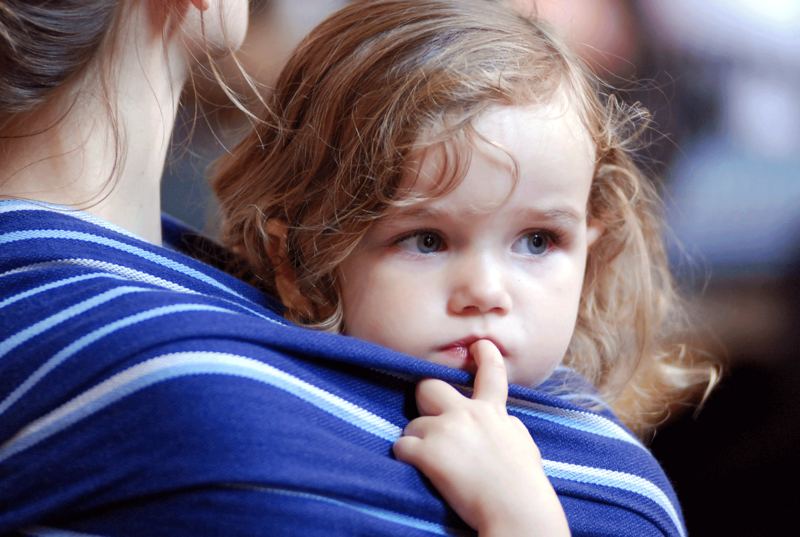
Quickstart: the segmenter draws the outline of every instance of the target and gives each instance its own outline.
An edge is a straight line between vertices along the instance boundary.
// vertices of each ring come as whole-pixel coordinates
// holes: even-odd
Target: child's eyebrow
[[[423,218],[434,218],[446,216],[450,213],[449,212],[440,208],[428,206],[413,206],[409,207],[399,208],[389,214],[390,218]]]
[[[564,227],[571,227],[582,223],[586,216],[579,211],[567,206],[545,209],[530,207],[522,208],[515,211],[510,215],[516,219],[543,222],[551,222]],[[388,216],[391,220],[416,219],[437,219],[450,217],[451,213],[446,209],[433,206],[416,206],[397,209]]]
[[[565,227],[575,226],[583,222],[585,218],[584,214],[570,207],[561,207],[542,210],[535,208],[527,208],[521,209],[514,215],[522,219],[540,221],[554,222]]]

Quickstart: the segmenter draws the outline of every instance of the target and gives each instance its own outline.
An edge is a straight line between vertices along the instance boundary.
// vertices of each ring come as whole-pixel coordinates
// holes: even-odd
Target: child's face
[[[472,341],[484,338],[493,341],[505,357],[511,382],[534,386],[546,378],[565,354],[574,329],[582,287],[588,246],[600,232],[587,224],[587,203],[594,166],[594,148],[574,109],[561,98],[548,105],[491,108],[474,125],[479,133],[508,152],[478,141],[464,181],[446,196],[390,212],[372,226],[354,254],[340,267],[345,329],[347,333],[430,361],[474,372],[474,363],[467,350]],[[423,194],[429,192],[438,175],[439,158],[432,156],[421,161],[419,178],[412,189]],[[519,182],[514,186],[509,154],[519,163]]]

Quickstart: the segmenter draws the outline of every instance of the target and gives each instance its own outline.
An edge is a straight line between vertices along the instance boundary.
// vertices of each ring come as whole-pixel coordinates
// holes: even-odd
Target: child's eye
[[[397,241],[397,245],[402,249],[413,252],[418,253],[428,254],[440,251],[444,248],[444,242],[442,238],[438,233],[430,231],[418,231]]]
[[[548,232],[542,231],[532,231],[521,236],[516,242],[512,249],[518,253],[533,255],[543,255],[550,249],[554,242],[553,238]]]

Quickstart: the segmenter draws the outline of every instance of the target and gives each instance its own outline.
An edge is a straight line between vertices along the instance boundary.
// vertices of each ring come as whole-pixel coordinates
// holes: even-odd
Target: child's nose
[[[512,304],[511,296],[508,290],[503,269],[495,262],[485,256],[474,256],[460,262],[451,275],[453,277],[450,297],[448,303],[448,307],[451,313],[462,315],[474,315],[492,313],[502,315],[510,311]]]

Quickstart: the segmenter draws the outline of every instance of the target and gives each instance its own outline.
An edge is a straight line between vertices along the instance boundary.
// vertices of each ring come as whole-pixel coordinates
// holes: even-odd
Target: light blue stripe
[[[82,533],[57,528],[38,526],[32,526],[19,531],[24,534],[35,537],[102,537],[98,535]]]
[[[599,485],[624,490],[648,498],[665,511],[681,535],[685,535],[685,531],[675,508],[670,500],[663,490],[648,480],[636,475],[599,468],[583,466],[556,461],[542,460],[545,472],[550,478],[558,478],[576,482]]]
[[[600,415],[587,412],[560,408],[548,405],[525,401],[509,397],[508,406],[510,411],[549,421],[563,426],[604,437],[622,441],[646,450],[639,440],[634,437],[622,427],[610,420]]]
[[[63,258],[30,264],[1,273],[0,277],[5,277],[19,273],[53,268],[57,269],[66,267],[88,269],[106,274],[135,283],[146,283],[158,287],[184,293],[197,293],[172,281],[161,278],[148,273],[113,263],[90,258],[71,258]]]
[[[509,397],[507,401],[507,407],[509,411],[548,421],[572,429],[600,436],[625,442],[647,451],[646,447],[626,430],[611,420],[603,416],[585,411],[566,409],[555,406],[532,402]],[[456,386],[463,393],[470,398],[474,388],[466,386]]]
[[[585,408],[600,409],[611,411],[610,407],[601,397],[587,393],[556,393],[558,398],[569,402],[578,406],[581,406]]]
[[[348,500],[342,500],[316,494],[272,487],[248,486],[237,487],[288,497],[304,499],[322,502],[339,507],[347,508],[372,517],[437,535],[456,536],[474,535],[474,533],[464,531],[414,517]]]
[[[102,277],[112,277],[117,279],[121,279],[116,276],[111,276],[101,273],[91,273],[67,278],[36,287],[24,292],[20,293],[0,302],[0,309],[8,306],[20,300],[31,297],[43,292],[76,282]],[[0,275],[1,277],[5,275]]]
[[[582,407],[587,410],[596,412],[601,409],[613,412],[608,403],[599,396],[587,379],[570,367],[559,365],[554,370],[550,377],[537,387],[547,393]]]
[[[179,353],[152,359],[135,367],[146,366],[150,362],[168,359],[178,356],[188,359],[180,363],[165,361],[152,370],[125,379],[117,384],[116,379],[124,377],[129,370],[120,373],[97,386],[99,396],[85,403],[81,402],[51,420],[46,416],[30,425],[0,448],[0,462],[5,460],[130,394],[162,381],[198,374],[216,374],[238,376],[263,382],[288,392],[354,426],[389,442],[393,442],[402,434],[399,427],[359,407],[326,392],[327,398],[319,393],[320,389],[267,364],[243,357],[218,353]],[[653,483],[639,476],[605,469],[575,465],[556,461],[542,460],[547,476],[578,482],[600,485],[634,493],[652,501],[664,510],[683,536],[684,532],[675,508],[662,490]],[[331,398],[343,401],[345,405],[332,403]],[[227,358],[227,363],[219,362],[223,358]],[[56,414],[62,409],[57,409],[50,414]]]
[[[246,298],[223,284],[199,271],[158,254],[153,253],[138,247],[98,235],[83,232],[51,229],[52,230],[31,230],[15,231],[0,235],[0,245],[18,241],[37,239],[56,239],[84,241],[102,245],[132,254],[203,282],[246,301]]]
[[[55,267],[74,266],[104,271],[100,275],[119,280],[137,283],[144,283],[165,289],[193,295],[210,296],[184,287],[174,282],[160,278],[151,274],[108,262],[89,259],[75,258],[65,258],[59,260],[37,263],[14,269],[0,274],[0,278],[5,277],[23,272],[50,268]],[[213,299],[225,302],[271,323],[281,326],[291,326],[288,321],[284,322],[259,312],[239,302],[220,296],[214,295]],[[12,297],[15,302],[17,297]],[[0,303],[0,308],[5,304]],[[25,295],[19,298],[27,298]]]
[[[155,384],[168,380],[192,375],[209,374],[227,375],[252,379],[271,385],[290,393],[356,427],[390,442],[394,442],[401,434],[401,428],[351,403],[320,389],[267,364],[243,357],[219,353],[204,352],[200,353],[178,353],[151,359],[120,373],[96,386],[98,390],[110,386],[106,391],[101,390],[98,397],[86,403],[76,403],[74,407],[51,421],[45,416],[29,425],[0,448],[0,462],[36,444],[46,438],[61,431],[84,418],[131,394]],[[143,369],[150,364],[160,360],[158,367],[127,379],[127,373],[139,367]],[[174,363],[167,360],[174,357],[183,358],[183,362]],[[50,415],[58,413],[60,409],[56,409]],[[332,400],[342,402],[338,406]]]
[[[132,315],[99,328],[80,338],[57,353],[43,364],[0,404],[0,416],[6,412],[10,407],[50,372],[77,352],[98,340],[118,330],[157,317],[177,313],[195,311],[211,311],[235,314],[236,312],[217,307],[200,304],[182,304],[176,305],[159,307]]]
[[[54,212],[93,224],[108,230],[139,240],[143,239],[127,230],[113,224],[108,221],[81,210],[61,205],[57,205],[40,201],[26,200],[0,200],[0,214],[5,213],[27,211],[37,211]]]
[[[113,289],[62,310],[57,313],[38,322],[0,342],[0,359],[13,349],[34,337],[59,324],[92,308],[118,297],[129,293],[151,291],[150,289],[128,286]]]

